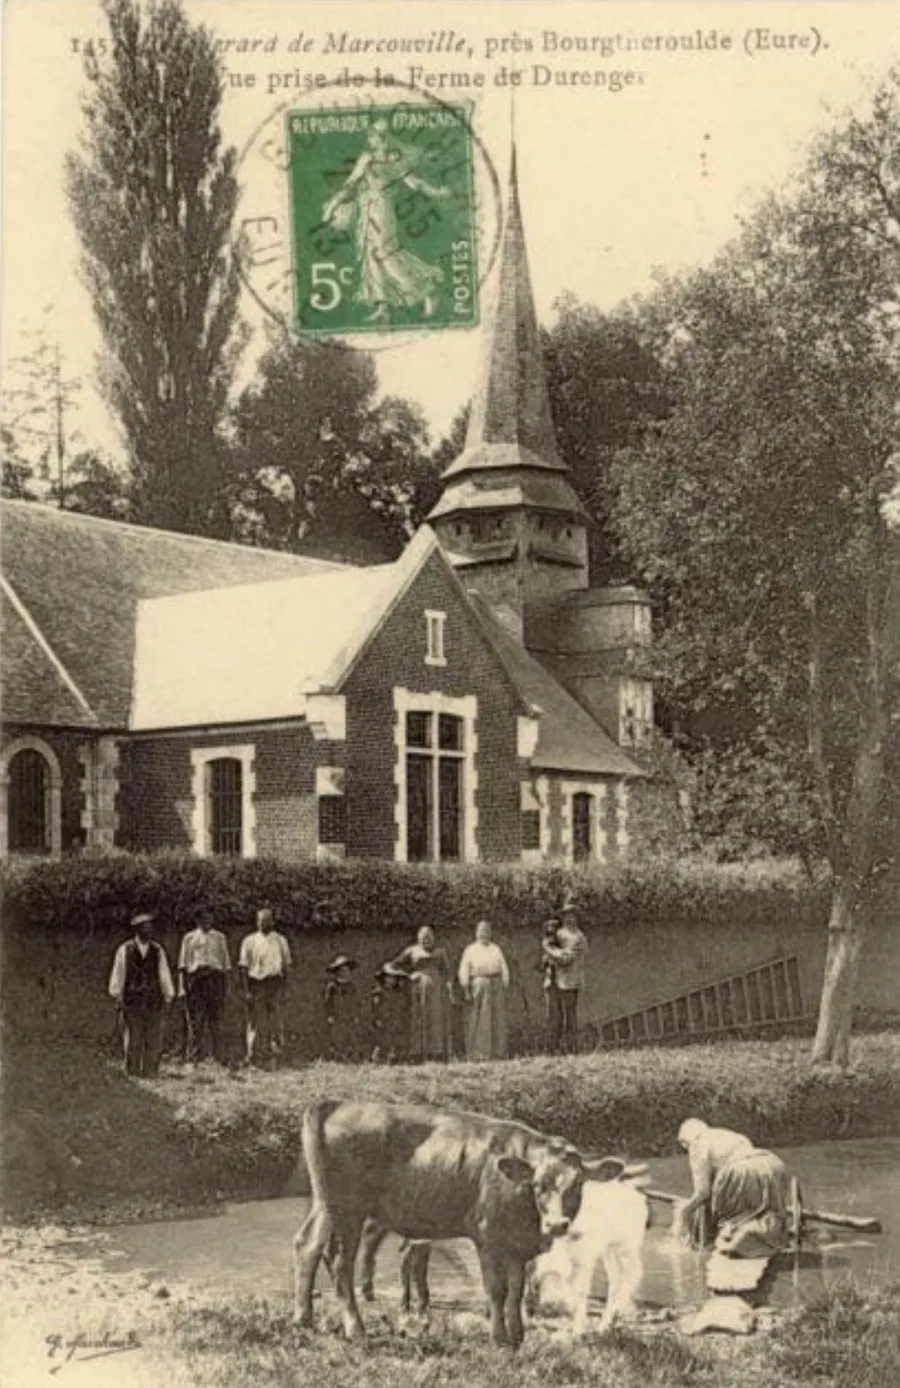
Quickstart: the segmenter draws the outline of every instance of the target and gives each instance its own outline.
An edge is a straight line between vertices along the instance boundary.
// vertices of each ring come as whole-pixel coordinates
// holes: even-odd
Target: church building
[[[55,855],[83,845],[301,859],[370,856],[405,861],[610,861],[640,850],[641,805],[649,787],[638,756],[653,727],[653,688],[639,671],[652,634],[648,600],[632,587],[590,587],[586,515],[556,445],[541,355],[513,162],[502,243],[465,448],[445,471],[439,500],[398,561],[365,568],[128,525],[26,502],[6,501],[2,512],[3,740],[0,749],[0,853]]]

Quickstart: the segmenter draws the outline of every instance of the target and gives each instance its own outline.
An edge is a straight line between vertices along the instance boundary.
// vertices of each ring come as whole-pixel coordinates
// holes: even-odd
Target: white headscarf
[[[696,1118],[689,1118],[683,1122],[678,1132],[678,1141],[682,1146],[689,1147],[708,1131],[708,1125],[703,1121]]]

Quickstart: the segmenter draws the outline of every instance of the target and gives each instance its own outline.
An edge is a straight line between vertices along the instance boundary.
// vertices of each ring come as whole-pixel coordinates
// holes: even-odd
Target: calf
[[[554,1242],[550,1250],[540,1255],[530,1270],[526,1301],[532,1312],[542,1302],[562,1302],[572,1317],[572,1331],[579,1336],[587,1327],[588,1305],[594,1270],[602,1262],[607,1278],[607,1300],[600,1326],[601,1331],[607,1330],[618,1316],[633,1313],[635,1298],[642,1274],[642,1248],[649,1217],[649,1203],[642,1191],[624,1180],[607,1184],[585,1183],[580,1211],[566,1234]]]
[[[467,1113],[449,1113],[425,1106],[349,1101],[320,1101],[304,1114],[302,1144],[312,1191],[311,1210],[294,1241],[296,1311],[301,1324],[311,1325],[314,1280],[319,1261],[329,1254],[346,1335],[351,1338],[363,1331],[354,1289],[355,1260],[367,1219],[371,1230],[390,1230],[411,1241],[469,1238],[476,1246],[491,1313],[492,1336],[496,1344],[518,1345],[523,1337],[522,1306],[526,1265],[568,1229],[579,1209],[583,1184],[588,1175],[600,1180],[620,1175],[623,1163],[613,1160],[588,1163],[573,1146],[518,1124]]]

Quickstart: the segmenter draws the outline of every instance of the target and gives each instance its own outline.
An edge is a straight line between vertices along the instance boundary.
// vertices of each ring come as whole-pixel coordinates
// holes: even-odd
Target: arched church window
[[[51,847],[50,832],[51,823],[50,802],[50,770],[44,755],[32,748],[26,748],[13,755],[8,766],[8,844],[10,852],[41,853],[49,852]]]

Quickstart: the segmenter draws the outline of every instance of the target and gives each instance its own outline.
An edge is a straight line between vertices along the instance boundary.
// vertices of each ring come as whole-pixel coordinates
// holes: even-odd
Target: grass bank
[[[400,1067],[317,1063],[300,1070],[232,1077],[220,1072],[160,1080],[149,1088],[172,1105],[175,1123],[188,1137],[195,1155],[228,1148],[235,1172],[263,1182],[268,1193],[275,1193],[294,1170],[302,1111],[312,1101],[326,1095],[420,1102],[479,1111],[524,1122],[541,1130],[564,1135],[588,1150],[621,1152],[635,1157],[676,1153],[678,1125],[690,1114],[746,1132],[759,1143],[779,1147],[831,1138],[877,1136],[900,1132],[900,1036],[889,1033],[856,1038],[850,1069],[810,1067],[810,1042],[803,1037],[767,1042],[723,1042],[713,1045],[594,1053],[571,1057],[530,1057],[495,1064]]]
[[[226,1198],[281,1194],[296,1171],[301,1115],[311,1101],[324,1096],[420,1101],[516,1119],[575,1141],[589,1151],[615,1151],[636,1157],[673,1153],[679,1123],[691,1113],[746,1132],[758,1142],[778,1147],[839,1137],[883,1136],[900,1132],[900,1035],[889,1033],[856,1037],[850,1069],[811,1069],[809,1040],[803,1038],[594,1053],[573,1057],[532,1057],[484,1065],[400,1066],[317,1064],[272,1074],[201,1068],[192,1074],[173,1064],[157,1082],[131,1082],[100,1053],[78,1047],[5,1045],[4,1140],[8,1142],[22,1116],[39,1130],[7,1156],[3,1193],[5,1211],[14,1218],[42,1217],[49,1209],[100,1222],[159,1217],[175,1209]],[[40,1149],[48,1132],[78,1155],[78,1170],[56,1167],[61,1187],[54,1195],[47,1185],[55,1166]]]
[[[519,1354],[495,1350],[488,1344],[485,1326],[435,1322],[426,1335],[399,1337],[386,1318],[364,1348],[297,1332],[286,1315],[259,1303],[177,1317],[172,1328],[173,1339],[194,1382],[212,1388],[243,1382],[259,1388],[295,1388],[315,1381],[319,1388],[454,1388],[489,1383],[495,1388],[544,1388],[548,1385],[583,1385],[587,1388],[714,1388],[726,1382],[730,1388],[856,1388],[882,1388],[894,1381],[900,1348],[900,1287],[864,1290],[847,1283],[797,1315],[786,1316],[769,1332],[738,1343],[722,1335],[687,1342],[674,1328],[641,1331],[622,1328],[603,1340],[589,1333],[581,1342],[532,1327]]]

